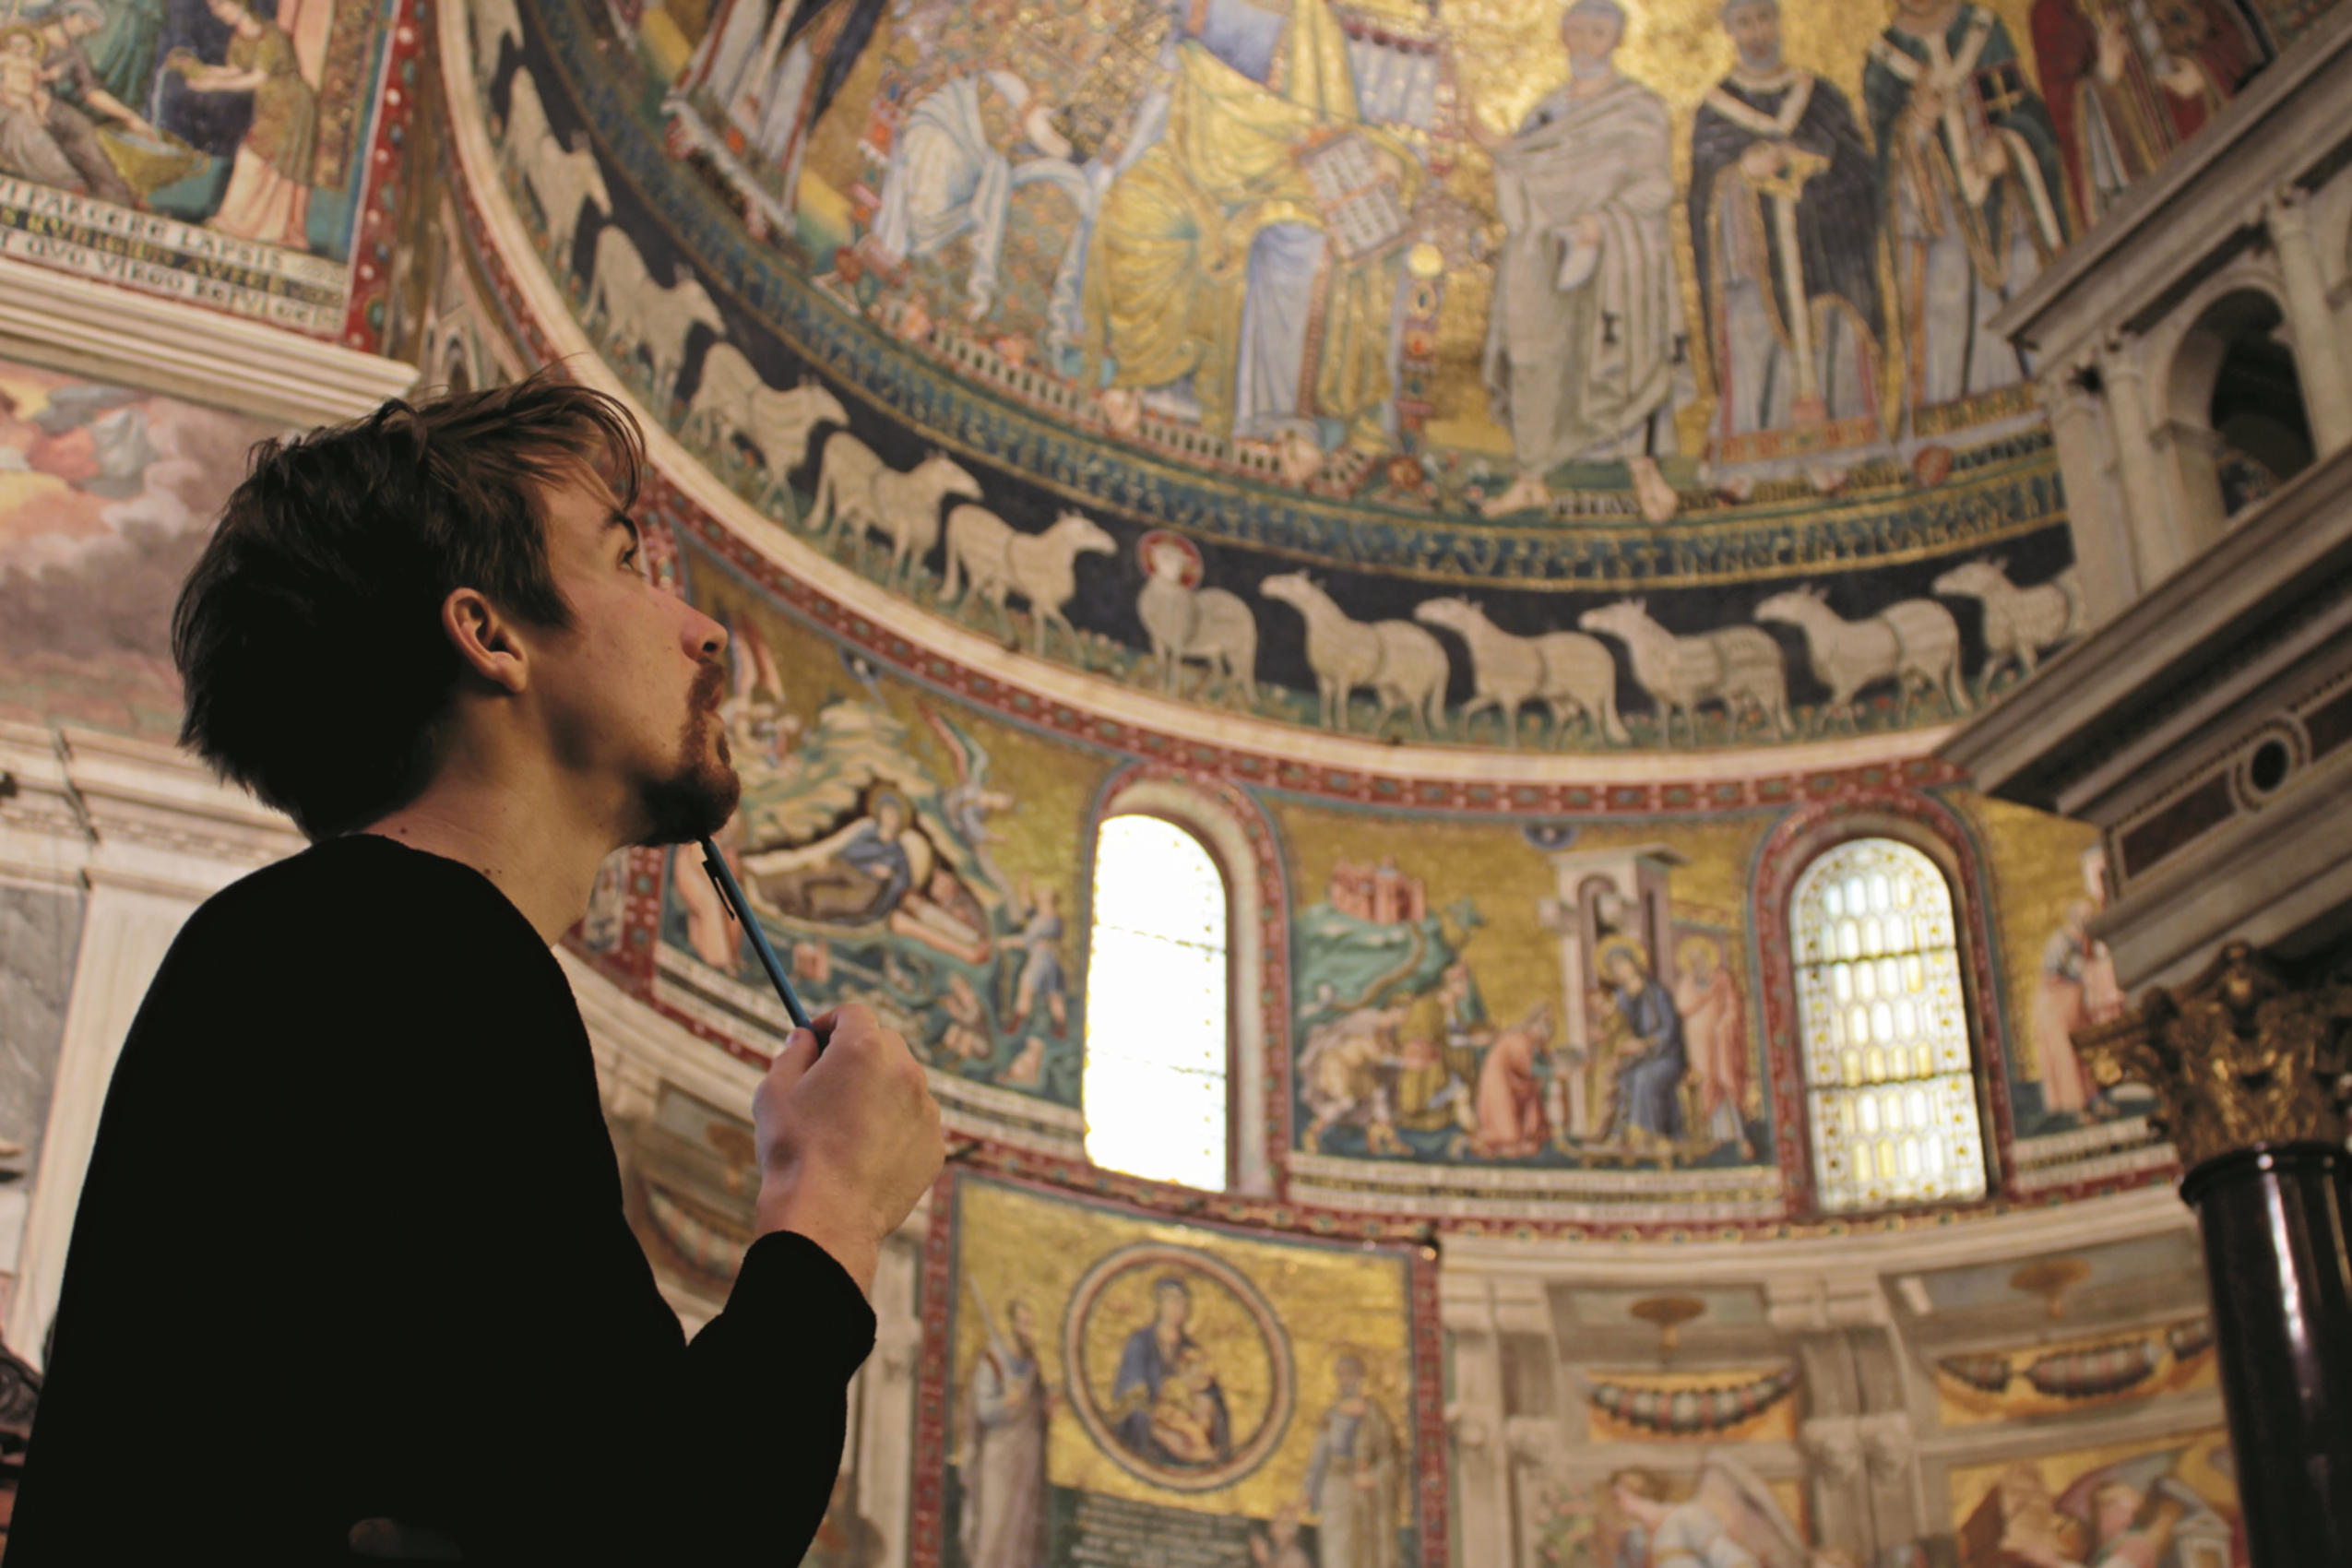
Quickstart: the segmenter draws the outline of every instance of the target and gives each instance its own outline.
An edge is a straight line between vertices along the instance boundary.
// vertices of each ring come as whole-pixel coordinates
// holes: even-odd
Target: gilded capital
[[[2305,989],[2291,988],[2266,958],[2243,941],[2227,943],[2203,975],[2178,991],[2154,986],[2142,1000],[2135,1015],[2074,1035],[2078,1053],[2101,1086],[2139,1083],[2154,1090],[2162,1110],[2152,1120],[2191,1168],[2234,1149],[2265,1142],[2316,1141],[2341,1144],[2346,1137],[2346,1108],[2352,1096],[2346,1028],[2352,1021],[2352,986],[2333,982]]]

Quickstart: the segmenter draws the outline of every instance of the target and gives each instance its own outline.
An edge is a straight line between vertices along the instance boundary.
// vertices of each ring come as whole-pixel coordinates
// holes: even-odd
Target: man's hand
[[[754,1096],[754,1134],[762,1182],[755,1213],[761,1234],[788,1229],[811,1238],[839,1262],[863,1289],[871,1289],[882,1241],[902,1222],[938,1174],[945,1159],[939,1116],[921,1067],[898,1034],[881,1028],[869,1009],[853,1004],[814,1019],[816,1032],[795,1030]]]

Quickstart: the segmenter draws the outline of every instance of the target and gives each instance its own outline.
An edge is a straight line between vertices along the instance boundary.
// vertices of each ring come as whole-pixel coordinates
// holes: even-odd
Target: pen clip
[[[731,920],[741,925],[748,925],[747,914],[738,907],[725,879],[721,874],[715,858],[716,849],[706,845],[706,856],[703,865]]]

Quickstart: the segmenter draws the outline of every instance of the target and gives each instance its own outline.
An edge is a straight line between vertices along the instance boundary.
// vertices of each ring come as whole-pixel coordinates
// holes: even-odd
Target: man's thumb
[[[819,1058],[820,1044],[814,1031],[806,1028],[795,1028],[788,1038],[782,1051],[773,1059],[768,1076],[776,1080],[779,1088],[790,1090]]]

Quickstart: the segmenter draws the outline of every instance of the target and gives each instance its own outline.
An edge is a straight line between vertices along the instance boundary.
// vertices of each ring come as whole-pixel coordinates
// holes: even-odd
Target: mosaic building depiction
[[[2292,1402],[2248,1372],[2278,1258],[2217,1264],[2248,1146],[2339,1182],[2351,849],[2326,809],[2352,725],[2335,505],[2352,421],[2352,15],[2318,0],[0,0],[0,1378],[36,1392],[75,1204],[121,1032],[182,919],[301,836],[181,754],[171,604],[257,441],[547,365],[620,398],[647,435],[636,520],[648,576],[725,627],[722,723],[742,794],[716,841],[755,925],[810,1007],[865,1006],[921,1061],[949,1136],[947,1172],[884,1248],[834,1503],[807,1562],[833,1568],[2275,1568],[2291,1467],[2247,1450],[2245,1412]],[[630,1229],[690,1334],[718,1314],[759,1229],[752,1088],[791,1028],[754,941],[690,846],[618,851],[556,952],[586,1019]],[[23,1446],[0,1396],[0,1488]]]

